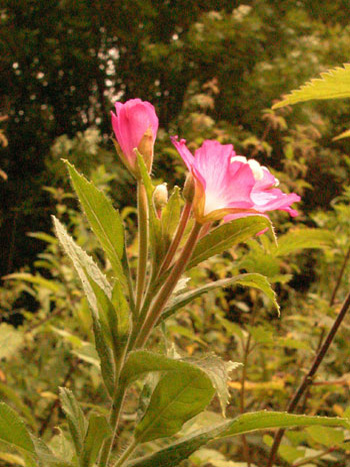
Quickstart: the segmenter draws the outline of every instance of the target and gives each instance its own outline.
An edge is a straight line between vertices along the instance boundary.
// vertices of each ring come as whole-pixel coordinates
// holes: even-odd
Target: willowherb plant
[[[203,445],[213,440],[268,428],[284,428],[294,426],[323,425],[349,427],[348,419],[295,415],[289,413],[264,411],[244,414],[232,420],[223,417],[221,422],[168,443],[165,447],[145,457],[134,458],[139,446],[161,438],[169,438],[178,433],[186,422],[206,409],[217,392],[224,416],[228,400],[227,381],[236,364],[224,361],[211,353],[197,360],[159,354],[144,349],[155,327],[182,307],[209,290],[235,284],[255,287],[267,294],[279,309],[273,291],[265,277],[259,274],[244,274],[204,285],[197,289],[174,292],[183,274],[203,261],[268,230],[274,236],[272,225],[266,213],[273,210],[284,210],[294,217],[298,213],[290,205],[301,199],[295,194],[285,194],[278,187],[278,180],[256,161],[237,156],[231,144],[223,145],[215,141],[207,141],[192,155],[183,141],[173,137],[172,141],[189,170],[182,196],[176,187],[168,199],[166,184],[154,187],[150,174],[152,169],[154,145],[158,128],[158,119],[152,104],[135,99],[122,104],[118,102],[112,120],[118,154],[137,184],[139,254],[136,275],[129,266],[123,222],[107,197],[66,162],[73,185],[91,227],[105,252],[113,271],[113,279],[108,279],[91,258],[75,243],[59,220],[54,218],[55,231],[62,247],[71,259],[78,274],[91,309],[95,346],[100,359],[101,375],[111,402],[109,418],[92,413],[86,417],[72,392],[61,388],[61,405],[67,419],[74,450],[69,459],[60,459],[40,440],[30,434],[15,412],[3,403],[0,410],[0,438],[23,453],[25,465],[98,467],[117,466],[176,466]],[[125,396],[130,385],[149,373],[157,373],[159,377],[142,416],[136,425],[128,447],[120,453],[115,447]]]

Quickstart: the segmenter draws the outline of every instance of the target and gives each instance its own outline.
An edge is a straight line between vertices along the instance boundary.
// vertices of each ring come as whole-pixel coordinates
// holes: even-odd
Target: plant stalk
[[[135,311],[137,315],[141,307],[146,278],[147,268],[148,246],[148,204],[146,190],[143,182],[139,180],[137,187],[138,218],[138,235],[139,245],[138,264],[136,288],[136,300]]]
[[[139,334],[136,339],[135,344],[135,348],[142,348],[145,344],[154,327],[157,323],[160,316],[169,298],[182,274],[184,271],[187,264],[190,259],[199,236],[203,224],[196,222],[195,223],[187,241],[178,259],[150,309]]]
[[[128,459],[133,452],[134,452],[138,445],[138,444],[134,439],[132,442],[124,452],[118,460],[114,465],[114,467],[119,467],[123,465],[124,461]]]
[[[167,253],[163,261],[162,265],[161,265],[157,274],[155,280],[157,280],[161,274],[167,270],[171,263],[173,259],[182,238],[188,221],[190,216],[192,207],[192,203],[186,202],[182,212],[180,221],[178,226],[174,237],[171,243]]]
[[[100,458],[99,463],[99,467],[107,467],[111,453],[115,438],[116,438],[120,416],[121,411],[125,395],[126,387],[124,386],[119,386],[116,392],[111,409],[109,423],[113,430],[113,434],[104,444],[102,449]]]
[[[312,382],[312,380],[324,358],[346,314],[350,307],[350,291],[346,298],[338,315],[333,324],[333,325],[318,352],[309,371],[304,377],[300,385],[294,394],[288,406],[287,412],[292,414],[295,410],[304,392]],[[267,467],[272,467],[279,447],[285,431],[285,429],[280,429],[276,433],[268,461]]]

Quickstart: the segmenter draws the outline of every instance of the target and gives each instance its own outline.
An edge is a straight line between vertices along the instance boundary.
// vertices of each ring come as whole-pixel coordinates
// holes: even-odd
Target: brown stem
[[[336,295],[341,284],[342,279],[346,268],[346,266],[350,258],[350,245],[349,247],[346,254],[340,271],[338,276],[337,281],[330,300],[330,306],[334,306],[333,305],[335,301]]]
[[[350,306],[350,292],[346,298],[338,315],[324,342],[318,352],[310,369],[303,379],[300,385],[294,394],[288,406],[287,412],[292,414],[295,410],[303,394],[311,383],[313,378],[317,371],[334,339],[335,336]],[[268,462],[266,467],[272,467],[280,444],[285,431],[284,429],[279,429],[275,436],[273,446],[272,446]]]

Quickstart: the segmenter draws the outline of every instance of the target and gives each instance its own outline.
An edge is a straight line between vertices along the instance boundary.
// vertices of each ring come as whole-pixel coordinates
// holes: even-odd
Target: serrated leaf
[[[121,218],[119,212],[114,209],[110,200],[90,182],[76,171],[75,167],[65,160],[74,187],[92,229],[96,235],[107,256],[110,261],[117,278],[125,283],[125,277],[123,272],[122,263],[121,263],[124,251],[124,230]]]
[[[248,217],[237,219],[233,221],[225,223],[212,230],[209,234],[200,239],[196,246],[186,269],[188,270],[205,260],[217,254],[219,254],[227,250],[233,246],[246,241],[258,233],[268,228],[273,233],[272,224],[268,218],[261,216],[248,216]]]
[[[71,436],[74,443],[77,454],[80,458],[83,448],[83,445],[87,430],[88,424],[83,412],[73,394],[69,389],[65,388],[60,388],[60,398],[62,409],[66,416]]]
[[[35,457],[36,455],[34,445],[30,435],[23,421],[12,408],[3,402],[0,402],[0,440],[14,448],[18,449],[22,452]]]
[[[83,249],[78,246],[67,232],[65,228],[58,219],[53,216],[55,230],[62,247],[71,260],[80,278],[86,295],[92,309],[98,316],[98,310],[96,297],[91,286],[87,275],[101,288],[108,297],[111,297],[112,293],[111,287],[106,278],[92,259]]]
[[[230,287],[236,284],[237,285],[256,288],[265,293],[272,302],[279,314],[279,306],[276,300],[276,296],[267,278],[260,274],[256,273],[249,273],[235,276],[231,278],[215,281],[192,291],[175,296],[165,309],[162,315],[162,320],[166,319],[176,311],[200,296],[217,288],[223,288]]]
[[[302,249],[322,249],[331,247],[334,241],[334,234],[327,230],[307,228],[303,229],[294,229],[279,237],[278,242],[278,248],[275,249],[274,254],[276,256],[284,256]]]
[[[90,417],[86,436],[84,442],[83,453],[81,463],[81,467],[89,467],[93,466],[97,458],[103,442],[112,436],[112,431],[110,426],[104,416],[96,415],[92,414]]]
[[[223,416],[225,417],[226,407],[229,401],[230,394],[228,388],[228,383],[230,380],[230,372],[232,371],[241,365],[240,363],[230,361],[226,362],[212,352],[204,357],[197,359],[190,359],[189,361],[194,364],[199,366],[210,378],[218,396]]]
[[[289,414],[285,412],[272,412],[262,411],[260,412],[246,413],[232,420],[220,424],[212,428],[207,428],[197,431],[175,443],[151,455],[128,463],[126,467],[177,467],[182,460],[186,459],[198,449],[202,446],[213,440],[247,433],[266,429],[298,427],[317,425],[322,426],[340,426],[348,429],[350,425],[348,420],[332,417],[319,417]]]
[[[337,67],[321,74],[321,78],[313,79],[300,87],[299,89],[292,91],[289,95],[285,96],[283,100],[272,107],[273,110],[284,106],[312,100],[320,100],[350,97],[350,64],[344,64],[344,67]]]
[[[143,418],[136,427],[134,435],[137,442],[141,443],[173,435],[181,429],[184,423],[202,411],[210,402],[215,392],[215,390],[209,377],[201,370],[193,368],[169,373],[161,378],[151,397],[150,403]]]
[[[191,364],[183,360],[170,358],[164,355],[142,350],[137,350],[129,353],[122,371],[120,377],[121,382],[125,385],[127,385],[140,378],[144,375],[151,372],[172,372],[191,371],[196,368]]]

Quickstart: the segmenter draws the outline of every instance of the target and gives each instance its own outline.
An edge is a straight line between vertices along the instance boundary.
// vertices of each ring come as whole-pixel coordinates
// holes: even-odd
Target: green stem
[[[185,269],[187,264],[190,259],[200,233],[203,224],[196,222],[195,223],[188,239],[178,259],[159,293],[150,309],[139,334],[136,339],[135,344],[135,348],[142,348],[147,340],[158,320],[167,302],[177,283]]]
[[[128,459],[133,452],[134,452],[138,445],[138,444],[134,439],[132,442],[124,452],[122,455],[114,465],[114,467],[119,467],[123,465],[124,461]]]
[[[146,278],[148,250],[148,204],[146,190],[142,181],[138,181],[137,191],[138,211],[138,235],[139,245],[138,268],[137,274],[136,297],[136,314],[138,314],[141,307],[142,301]]]
[[[167,253],[159,270],[157,274],[155,279],[157,280],[161,274],[167,270],[171,263],[173,259],[182,238],[188,221],[190,216],[192,207],[192,203],[187,202],[185,205],[181,215],[181,218],[174,237],[171,243]]]
[[[125,395],[126,387],[124,386],[119,386],[116,392],[111,409],[109,423],[113,430],[113,435],[104,444],[102,449],[99,463],[99,467],[107,467],[111,453],[115,438],[116,438],[120,416],[121,411]]]

